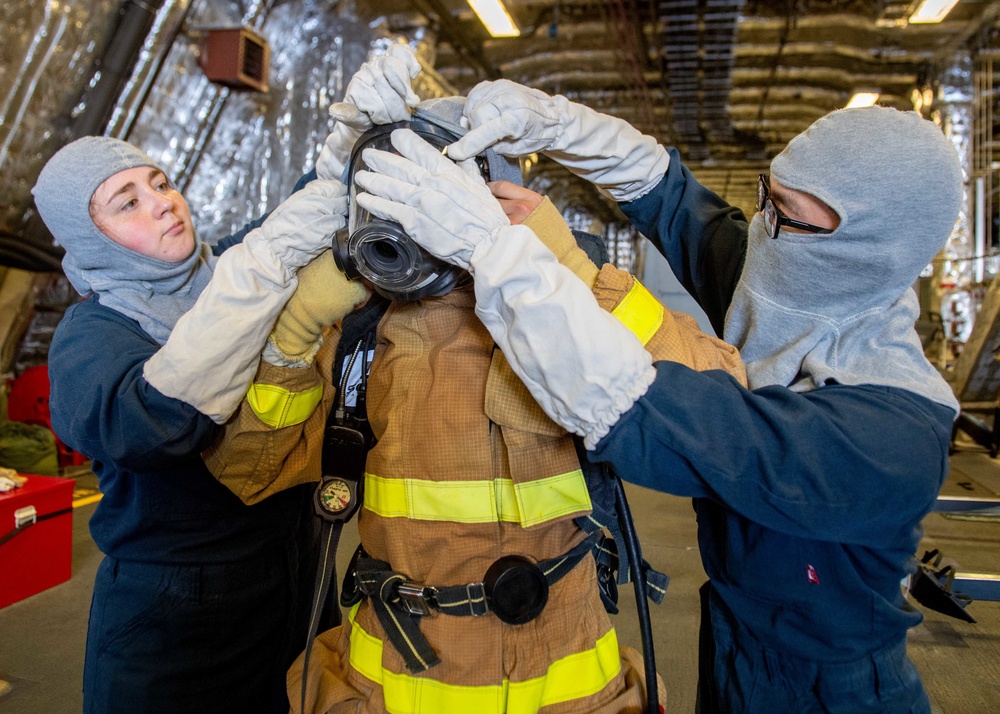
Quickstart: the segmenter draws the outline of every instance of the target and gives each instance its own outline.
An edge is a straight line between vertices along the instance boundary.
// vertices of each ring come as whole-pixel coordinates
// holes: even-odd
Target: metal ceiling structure
[[[436,36],[435,69],[463,94],[481,80],[502,77],[572,99],[627,120],[678,149],[698,178],[739,207],[752,207],[756,176],[791,139],[822,115],[844,106],[855,89],[872,89],[881,93],[879,104],[913,110],[914,91],[934,90],[938,76],[961,61],[988,59],[1000,52],[1000,2],[963,0],[938,24],[906,24],[916,2],[861,0],[507,0],[507,5],[523,33],[517,38],[492,39],[463,0],[412,0],[408,3],[374,0],[364,4],[373,15],[385,15],[392,30],[411,35],[417,25]]]
[[[679,151],[691,170],[705,184],[749,214],[753,209],[756,178],[790,139],[826,113],[844,106],[855,89],[877,89],[882,104],[910,110],[918,99],[926,116],[939,111],[946,133],[957,128],[972,181],[982,179],[988,198],[987,223],[995,225],[1000,115],[993,60],[1000,52],[1000,1],[962,0],[939,25],[906,24],[915,0],[505,0],[522,32],[518,38],[491,39],[465,0],[103,0],[66,0],[56,4],[2,6],[13,49],[0,59],[0,159],[0,180],[6,199],[0,209],[0,258],[29,269],[57,269],[59,253],[34,220],[28,191],[46,157],[70,136],[99,131],[111,111],[107,133],[137,142],[169,165],[195,205],[204,205],[206,231],[219,220],[237,226],[266,209],[312,158],[329,123],[325,110],[366,55],[375,35],[392,42],[401,36],[416,46],[434,86],[464,94],[482,79],[503,77],[572,99],[627,120]],[[270,38],[275,81],[270,94],[240,95],[210,85],[195,62],[205,27],[249,25]],[[580,205],[580,228],[589,220],[603,233],[625,220],[613,204],[545,160],[531,163],[528,185],[562,199],[561,209]],[[135,28],[137,54],[117,68],[101,51],[112,31],[127,25],[128,12],[158,16]],[[970,243],[955,254],[964,261],[976,251]],[[120,75],[125,85],[121,90],[106,78]]]

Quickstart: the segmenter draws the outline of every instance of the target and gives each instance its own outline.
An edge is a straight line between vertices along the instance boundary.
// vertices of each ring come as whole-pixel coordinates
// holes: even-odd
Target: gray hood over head
[[[425,100],[418,104],[413,114],[413,118],[424,120],[446,129],[458,137],[464,136],[468,131],[464,113],[466,98],[459,95]],[[522,182],[520,164],[517,159],[502,156],[491,150],[486,150],[485,157],[489,172],[490,181],[505,180],[520,186]]]
[[[750,223],[746,263],[726,319],[724,338],[739,348],[746,363],[751,388],[782,384],[802,393],[829,383],[886,385],[910,390],[958,411],[958,403],[947,383],[926,359],[914,327],[920,309],[911,285],[945,243],[955,224],[963,194],[962,168],[956,151],[937,126],[916,113],[877,107],[838,110],[820,119],[796,138],[771,163],[771,175],[783,186],[810,194],[829,206],[840,217],[840,225],[829,236],[781,230],[777,239],[768,238],[759,212]]]
[[[101,304],[115,309],[135,319],[160,344],[164,343],[177,320],[190,308],[210,280],[215,259],[210,248],[195,237],[195,249],[190,257],[179,263],[171,263],[140,254],[113,241],[98,229],[90,215],[90,204],[94,193],[103,182],[121,171],[146,165],[164,171],[154,160],[131,144],[108,137],[89,136],[75,140],[55,153],[44,166],[32,191],[39,213],[55,240],[66,252],[62,262],[64,272],[77,291],[84,296],[96,295]]]
[[[451,96],[423,100],[414,108],[413,118],[428,120],[460,136],[464,135],[468,130],[463,121],[464,115],[465,98],[460,96]]]

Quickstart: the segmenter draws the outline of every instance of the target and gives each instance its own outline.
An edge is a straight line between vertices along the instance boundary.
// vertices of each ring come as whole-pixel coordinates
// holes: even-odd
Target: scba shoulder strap
[[[334,407],[327,418],[322,453],[322,478],[314,494],[314,510],[320,521],[320,550],[304,655],[300,701],[300,711],[305,712],[310,654],[321,623],[326,629],[340,625],[342,620],[336,591],[336,555],[343,526],[357,511],[363,499],[363,477],[367,453],[374,444],[374,437],[368,424],[365,401],[369,365],[368,354],[374,343],[375,330],[390,303],[379,295],[373,295],[365,306],[344,318],[341,336],[334,359],[333,375],[341,374]],[[360,358],[360,381],[356,390],[354,407],[349,410],[346,396],[353,367]]]

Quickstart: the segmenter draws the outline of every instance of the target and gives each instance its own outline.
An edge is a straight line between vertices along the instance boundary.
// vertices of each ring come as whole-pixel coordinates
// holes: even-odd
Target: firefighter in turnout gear
[[[336,327],[314,332],[320,351],[304,365],[291,362],[266,376],[273,384],[283,378],[277,371],[314,375],[288,394],[327,382],[322,404],[303,422],[274,426],[247,402],[207,458],[210,467],[234,483],[270,481],[267,493],[288,483],[320,478],[319,436],[329,410],[341,402],[331,395],[357,342],[366,355],[365,332],[357,323],[377,324],[371,359],[358,372],[373,444],[365,460],[358,526],[362,543],[345,581],[343,600],[351,604],[345,622],[320,634],[310,647],[304,699],[306,712],[492,713],[513,712],[645,712],[646,682],[641,654],[619,645],[598,577],[601,531],[585,526],[595,509],[577,438],[545,416],[475,313],[475,285],[466,273],[441,293],[403,300],[384,290]],[[591,289],[592,299],[634,333],[656,359],[671,359],[701,370],[722,369],[742,380],[745,374],[737,350],[700,331],[692,317],[666,310],[635,278],[609,264],[595,265],[550,201],[515,185],[500,183],[493,188],[512,217],[529,205],[525,224]],[[431,118],[454,131],[461,113],[461,100],[423,102],[413,117]],[[305,652],[289,672],[288,685],[294,712],[299,710]],[[304,273],[298,290],[306,293],[322,282],[321,272]],[[270,464],[244,458],[249,451],[271,455]],[[349,170],[350,146],[342,155],[336,170]],[[401,71],[391,81],[368,86],[400,87]],[[660,703],[666,702],[662,682],[656,677]],[[381,73],[392,73],[393,67],[383,60]]]

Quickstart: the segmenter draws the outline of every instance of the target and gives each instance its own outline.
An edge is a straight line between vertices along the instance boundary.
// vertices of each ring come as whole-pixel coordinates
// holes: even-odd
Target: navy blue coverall
[[[923,617],[905,601],[900,582],[912,571],[924,516],[930,511],[947,472],[949,441],[954,411],[914,393],[889,386],[832,384],[801,394],[779,385],[749,391],[721,372],[699,373],[675,363],[659,362],[654,384],[597,446],[590,458],[613,463],[622,478],[643,486],[694,499],[700,549],[709,582],[703,590],[699,710],[705,712],[928,712],[930,706],[920,678],[905,652],[906,631]],[[663,252],[682,284],[696,298],[720,335],[746,253],[748,224],[742,213],[696,182],[671,148],[669,170],[653,191],[621,207],[637,228]]]

